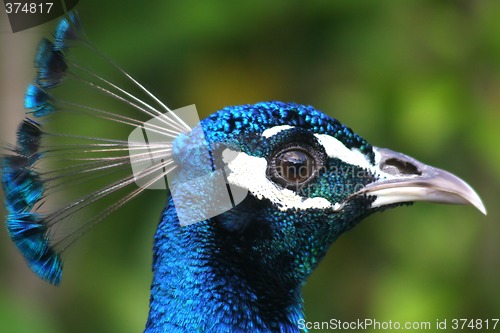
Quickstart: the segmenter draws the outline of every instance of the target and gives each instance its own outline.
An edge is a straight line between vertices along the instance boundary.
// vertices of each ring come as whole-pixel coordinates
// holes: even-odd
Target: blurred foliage
[[[190,2],[185,1],[126,2],[122,1],[82,1],[78,7],[88,36],[104,52],[149,88],[173,109],[195,103],[199,112],[207,115],[227,105],[250,103],[266,100],[279,100],[310,104],[347,124],[374,145],[392,148],[457,174],[473,185],[482,197],[489,211],[487,218],[470,207],[441,206],[421,203],[375,215],[338,240],[304,288],[307,320],[326,321],[334,317],[343,321],[370,318],[403,322],[410,320],[434,322],[438,319],[467,318],[499,318],[500,244],[499,207],[496,203],[500,193],[500,2],[467,0],[447,1],[414,0],[402,1],[337,1],[239,1]],[[62,287],[54,288],[37,279],[26,267],[1,227],[0,235],[0,332],[139,332],[144,328],[148,307],[152,238],[165,198],[148,192],[143,200],[127,207],[99,225],[69,250]],[[0,110],[0,121],[4,122],[22,109],[21,100],[19,110]],[[12,78],[1,73],[0,82],[7,85]],[[54,24],[46,24],[41,28],[48,36]],[[2,49],[1,57],[16,49]],[[0,99],[13,98],[0,91]],[[1,137],[13,143],[15,137]]]

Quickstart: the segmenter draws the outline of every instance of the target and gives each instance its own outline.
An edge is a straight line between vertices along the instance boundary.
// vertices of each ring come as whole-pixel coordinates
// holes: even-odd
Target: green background
[[[434,205],[422,203],[374,215],[338,240],[304,288],[306,315],[308,321],[327,321],[334,318],[344,321],[371,318],[380,321],[430,321],[458,318],[500,318],[500,211],[498,203],[500,190],[500,1],[373,1],[213,1],[209,2],[175,1],[128,2],[124,1],[81,1],[78,8],[88,36],[99,48],[149,88],[173,109],[195,103],[200,114],[207,115],[225,106],[271,100],[292,101],[311,105],[335,117],[375,145],[403,152],[424,162],[451,171],[468,181],[480,194],[488,210],[486,218],[471,207]],[[165,199],[157,193],[147,193],[144,200],[136,202],[100,224],[75,244],[66,257],[63,284],[57,288],[48,285],[31,273],[9,239],[4,228],[0,228],[0,331],[13,333],[104,332],[140,332],[144,328],[148,307],[152,239]],[[14,143],[16,126],[22,118],[22,94],[33,75],[32,60],[38,39],[51,33],[54,23],[12,35],[3,12],[0,16],[0,128],[2,141]]]

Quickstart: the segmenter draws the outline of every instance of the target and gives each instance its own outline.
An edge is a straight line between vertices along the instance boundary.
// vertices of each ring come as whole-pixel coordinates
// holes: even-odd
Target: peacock
[[[188,112],[171,110],[129,74],[96,48],[86,36],[77,12],[70,12],[60,20],[51,40],[42,38],[35,56],[36,77],[27,88],[24,101],[28,116],[19,126],[16,143],[2,160],[2,182],[8,214],[6,224],[10,237],[35,274],[54,285],[61,284],[64,251],[88,229],[148,189],[164,189],[166,202],[154,239],[150,309],[145,332],[300,332],[298,324],[304,317],[301,287],[337,238],[372,213],[418,201],[473,205],[486,215],[486,210],[478,195],[469,185],[453,174],[425,164],[405,154],[373,146],[348,127],[310,106],[276,101],[226,107],[199,121]],[[64,124],[69,121],[82,125],[75,132],[64,133]],[[111,69],[104,74],[95,69],[99,63]],[[72,194],[60,192],[70,186],[81,190]],[[112,78],[118,77],[126,82],[118,86]],[[135,129],[137,136],[125,136]],[[83,50],[79,59],[77,50]]]

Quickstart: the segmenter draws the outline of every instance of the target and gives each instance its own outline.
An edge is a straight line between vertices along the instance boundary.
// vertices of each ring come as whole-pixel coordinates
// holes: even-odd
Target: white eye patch
[[[282,211],[288,210],[293,208],[303,210],[313,208],[322,209],[335,207],[327,199],[318,197],[313,198],[303,197],[291,190],[282,188],[278,186],[273,182],[267,178],[266,174],[267,168],[267,162],[265,158],[250,156],[241,152],[226,166],[230,171],[227,176],[227,180],[231,185],[235,185],[247,189],[254,196],[259,199],[268,199]]]
[[[331,158],[337,158],[343,161],[348,164],[358,166],[361,168],[370,170],[375,167],[370,163],[365,154],[363,154],[360,150],[355,148],[351,149],[347,148],[342,142],[335,138],[329,135],[325,134],[313,134],[324,148],[327,155]]]
[[[269,138],[277,134],[282,131],[294,128],[293,126],[286,125],[282,125],[280,126],[276,126],[269,128],[264,131],[263,130],[262,136],[266,138]]]

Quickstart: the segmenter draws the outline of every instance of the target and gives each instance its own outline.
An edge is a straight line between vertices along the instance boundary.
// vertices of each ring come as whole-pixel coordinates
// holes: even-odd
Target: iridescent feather
[[[6,205],[8,210],[7,223],[9,234],[33,271],[42,278],[56,285],[60,283],[62,275],[62,254],[66,248],[91,227],[141,193],[144,189],[134,185],[137,178],[149,179],[161,170],[162,176],[175,168],[171,155],[171,142],[178,134],[188,132],[191,128],[172,112],[168,113],[162,125],[150,130],[165,136],[164,143],[153,145],[148,148],[167,157],[161,165],[150,165],[150,156],[144,153],[144,142],[127,142],[128,133],[148,120],[170,110],[121,68],[99,52],[86,38],[77,13],[70,13],[59,22],[54,34],[54,40],[42,39],[37,49],[34,64],[37,70],[36,76],[26,91],[24,103],[28,116],[36,117],[37,121],[28,118],[19,126],[16,145],[8,148],[11,153],[2,159],[2,183],[6,197]],[[90,52],[94,62],[112,69],[120,75],[112,75],[123,78],[141,91],[144,96],[139,97],[131,93],[75,60],[73,52],[75,46]],[[64,194],[65,201],[55,193],[81,183],[95,188],[79,194]],[[129,153],[138,161],[147,166],[142,174],[134,176],[131,171]],[[80,94],[74,99],[65,99],[59,89],[63,82]],[[113,123],[114,128],[123,127],[115,133],[103,135],[98,129],[109,123]],[[88,105],[87,100],[102,100],[101,105],[112,105],[101,108]],[[75,133],[74,124],[84,124]],[[102,206],[95,203],[105,199],[109,200]],[[55,131],[44,130],[54,124]],[[79,218],[72,218],[77,213]]]

